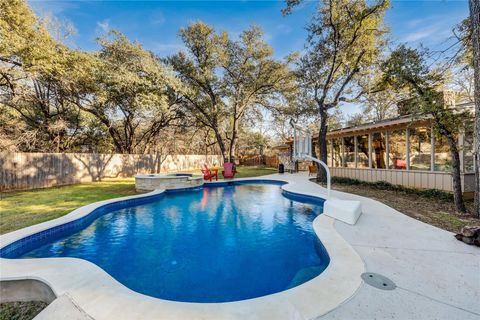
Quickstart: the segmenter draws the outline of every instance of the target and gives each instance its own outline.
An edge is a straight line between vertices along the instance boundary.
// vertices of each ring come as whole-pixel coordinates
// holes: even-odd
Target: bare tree
[[[473,33],[473,54],[474,76],[475,90],[474,88],[475,106],[475,140],[474,144],[475,162],[475,201],[474,199],[475,207],[475,213],[477,217],[480,217],[480,0],[469,0],[470,11],[470,15]]]

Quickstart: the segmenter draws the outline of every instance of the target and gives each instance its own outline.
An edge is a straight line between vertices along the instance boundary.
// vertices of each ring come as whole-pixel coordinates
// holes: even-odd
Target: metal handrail
[[[331,174],[329,169],[327,165],[322,161],[312,156],[312,148],[311,133],[309,129],[304,129],[297,125],[295,120],[291,119],[290,124],[294,130],[293,153],[293,158],[297,160],[303,160],[307,159],[315,162],[320,164],[325,169],[327,177],[327,199],[330,198],[331,188]],[[297,133],[297,130],[305,133],[305,140],[307,141],[302,141]]]

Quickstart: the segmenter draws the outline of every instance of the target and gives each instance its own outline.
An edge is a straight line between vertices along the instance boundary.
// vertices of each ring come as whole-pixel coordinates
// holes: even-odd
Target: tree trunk
[[[208,156],[208,144],[206,140],[205,142],[205,157],[207,160]]]
[[[480,218],[480,0],[469,0],[470,11],[470,15],[472,27],[473,41],[473,54],[474,76],[474,89],[475,111],[475,133],[474,146],[475,168],[475,186],[474,209],[475,215]]]
[[[466,213],[466,209],[463,198],[462,191],[461,183],[460,166],[460,159],[457,144],[455,138],[451,134],[446,136],[448,143],[449,147],[452,158],[452,170],[453,190],[455,206],[457,211],[461,213]]]
[[[122,153],[120,154],[126,153],[126,150],[124,146],[121,142],[120,139],[117,138],[118,134],[116,130],[111,126],[109,128],[108,126],[108,131],[111,137],[115,147],[117,153]]]
[[[320,106],[320,125],[318,139],[319,152],[318,159],[327,164],[327,142],[326,138],[327,132],[327,125],[328,115],[324,108]],[[317,182],[326,183],[326,174],[324,168],[317,163]]]
[[[232,133],[232,135],[230,143],[229,152],[229,162],[234,163],[235,163],[236,144],[238,139],[238,119],[233,118]]]
[[[220,133],[217,129],[214,129],[215,136],[220,149],[220,150],[222,157],[224,163],[229,161],[227,161],[226,149],[225,144],[222,137]]]

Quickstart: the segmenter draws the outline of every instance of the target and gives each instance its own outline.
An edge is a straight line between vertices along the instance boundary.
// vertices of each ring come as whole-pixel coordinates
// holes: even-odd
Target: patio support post
[[[331,167],[334,167],[334,152],[333,143],[333,139],[331,139],[330,142],[330,148],[331,152],[330,156],[331,160]]]
[[[430,129],[431,133],[431,167],[430,171],[435,171],[435,137],[433,128],[433,124]]]
[[[386,169],[390,169],[390,165],[389,164],[390,160],[389,159],[390,149],[390,145],[389,140],[390,134],[388,130],[386,132],[385,130],[386,147],[386,162],[385,160],[386,165]]]
[[[341,139],[341,167],[345,167],[345,163],[346,163],[345,159],[344,144],[344,137],[339,138]]]
[[[354,163],[356,169],[357,167],[357,153],[358,155],[357,148],[357,136],[353,136],[354,138]]]
[[[410,131],[408,127],[406,129],[406,164],[406,169],[407,171],[410,170],[410,146],[409,135],[410,137],[409,131]]]
[[[460,170],[461,172],[465,172],[464,163],[464,132],[460,132],[458,138],[459,151],[460,163]]]
[[[373,161],[372,156],[372,133],[368,133],[368,144],[369,164],[369,168],[372,168]]]

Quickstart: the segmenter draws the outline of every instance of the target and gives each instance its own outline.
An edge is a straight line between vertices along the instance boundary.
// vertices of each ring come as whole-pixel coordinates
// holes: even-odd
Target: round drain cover
[[[362,274],[361,277],[367,284],[379,289],[384,290],[393,290],[397,287],[396,286],[394,282],[388,278],[382,275],[375,273],[368,272]]]

